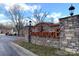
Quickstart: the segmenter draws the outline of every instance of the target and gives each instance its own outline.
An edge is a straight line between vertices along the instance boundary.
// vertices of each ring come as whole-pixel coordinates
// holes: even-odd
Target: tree
[[[37,20],[32,22],[36,23],[35,24],[44,22],[44,21],[46,18],[48,14],[48,12],[44,11],[41,9],[35,9],[33,13],[33,18]],[[40,29],[41,33],[43,30],[43,26],[41,24],[41,31]],[[29,16],[28,18],[32,20],[31,16],[30,18]]]
[[[44,11],[42,13],[42,9],[38,9],[40,10],[35,10],[34,13],[34,15],[33,15],[36,20],[37,20],[37,23],[40,23],[44,22],[45,18],[47,17],[48,13]],[[41,33],[43,31],[43,27],[41,23],[41,30],[40,29]]]
[[[12,22],[14,26],[18,33],[18,35],[22,34],[19,32],[23,29],[24,25],[23,18],[24,20],[24,13],[21,9],[19,5],[14,5],[13,7],[9,8],[9,9],[6,13],[9,19],[11,19]]]
[[[44,21],[48,14],[46,11],[42,11],[42,9],[38,9],[34,10],[33,17],[34,15],[34,17],[37,21],[37,23],[44,22]]]

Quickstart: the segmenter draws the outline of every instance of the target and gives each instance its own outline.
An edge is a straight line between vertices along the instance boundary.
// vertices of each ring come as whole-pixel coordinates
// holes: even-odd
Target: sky
[[[11,9],[15,4],[21,6],[22,7],[22,11],[24,11],[24,16],[27,17],[29,16],[33,18],[31,19],[34,21],[36,21],[36,19],[32,17],[33,12],[34,12],[35,9],[42,9],[44,11],[48,12],[48,15],[46,20],[44,21],[51,22],[52,17],[53,18],[53,22],[56,23],[58,23],[60,21],[57,19],[69,16],[69,10],[68,9],[71,5],[71,3],[19,3],[21,4],[16,3],[12,4],[11,2],[11,4],[7,3],[0,3],[0,23],[3,23],[11,21],[10,20],[6,15],[6,14],[10,7]],[[75,16],[77,14],[79,14],[79,4],[77,3],[72,3],[75,8],[74,12]],[[41,16],[42,14],[44,12],[41,12]]]

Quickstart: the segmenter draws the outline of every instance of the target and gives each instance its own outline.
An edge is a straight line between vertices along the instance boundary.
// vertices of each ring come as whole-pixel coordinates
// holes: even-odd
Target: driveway
[[[16,51],[10,46],[9,42],[6,42],[0,41],[0,56],[19,56],[18,52],[17,54]]]
[[[12,41],[17,39],[15,38],[17,37],[11,36],[0,35],[0,56],[34,56],[35,54],[31,52],[28,50],[27,50],[20,46],[12,42]]]

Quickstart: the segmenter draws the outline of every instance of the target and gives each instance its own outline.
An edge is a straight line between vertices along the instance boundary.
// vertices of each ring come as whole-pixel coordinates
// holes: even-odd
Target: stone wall
[[[73,52],[74,51],[75,52],[79,52],[79,29],[78,31],[79,27],[79,15],[75,15],[75,16],[70,17],[72,16],[68,17],[59,19],[61,20],[60,23],[60,27],[62,28],[63,26],[63,30],[61,30],[60,38],[61,42],[61,48],[64,48],[66,50],[71,50]],[[63,35],[62,36],[62,34],[63,34]]]
[[[40,45],[52,47],[59,48],[59,39],[47,38],[48,37],[44,38],[46,37],[40,37],[32,36],[31,38],[31,42],[35,44]]]

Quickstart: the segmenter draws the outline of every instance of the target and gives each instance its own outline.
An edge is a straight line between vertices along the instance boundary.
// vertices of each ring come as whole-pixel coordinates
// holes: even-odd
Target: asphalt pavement
[[[10,36],[0,35],[0,56],[35,56],[37,55],[24,48],[12,42],[14,40],[16,40],[16,37]]]
[[[17,54],[16,51],[11,47],[9,42],[0,41],[0,56],[19,56],[18,52]]]

